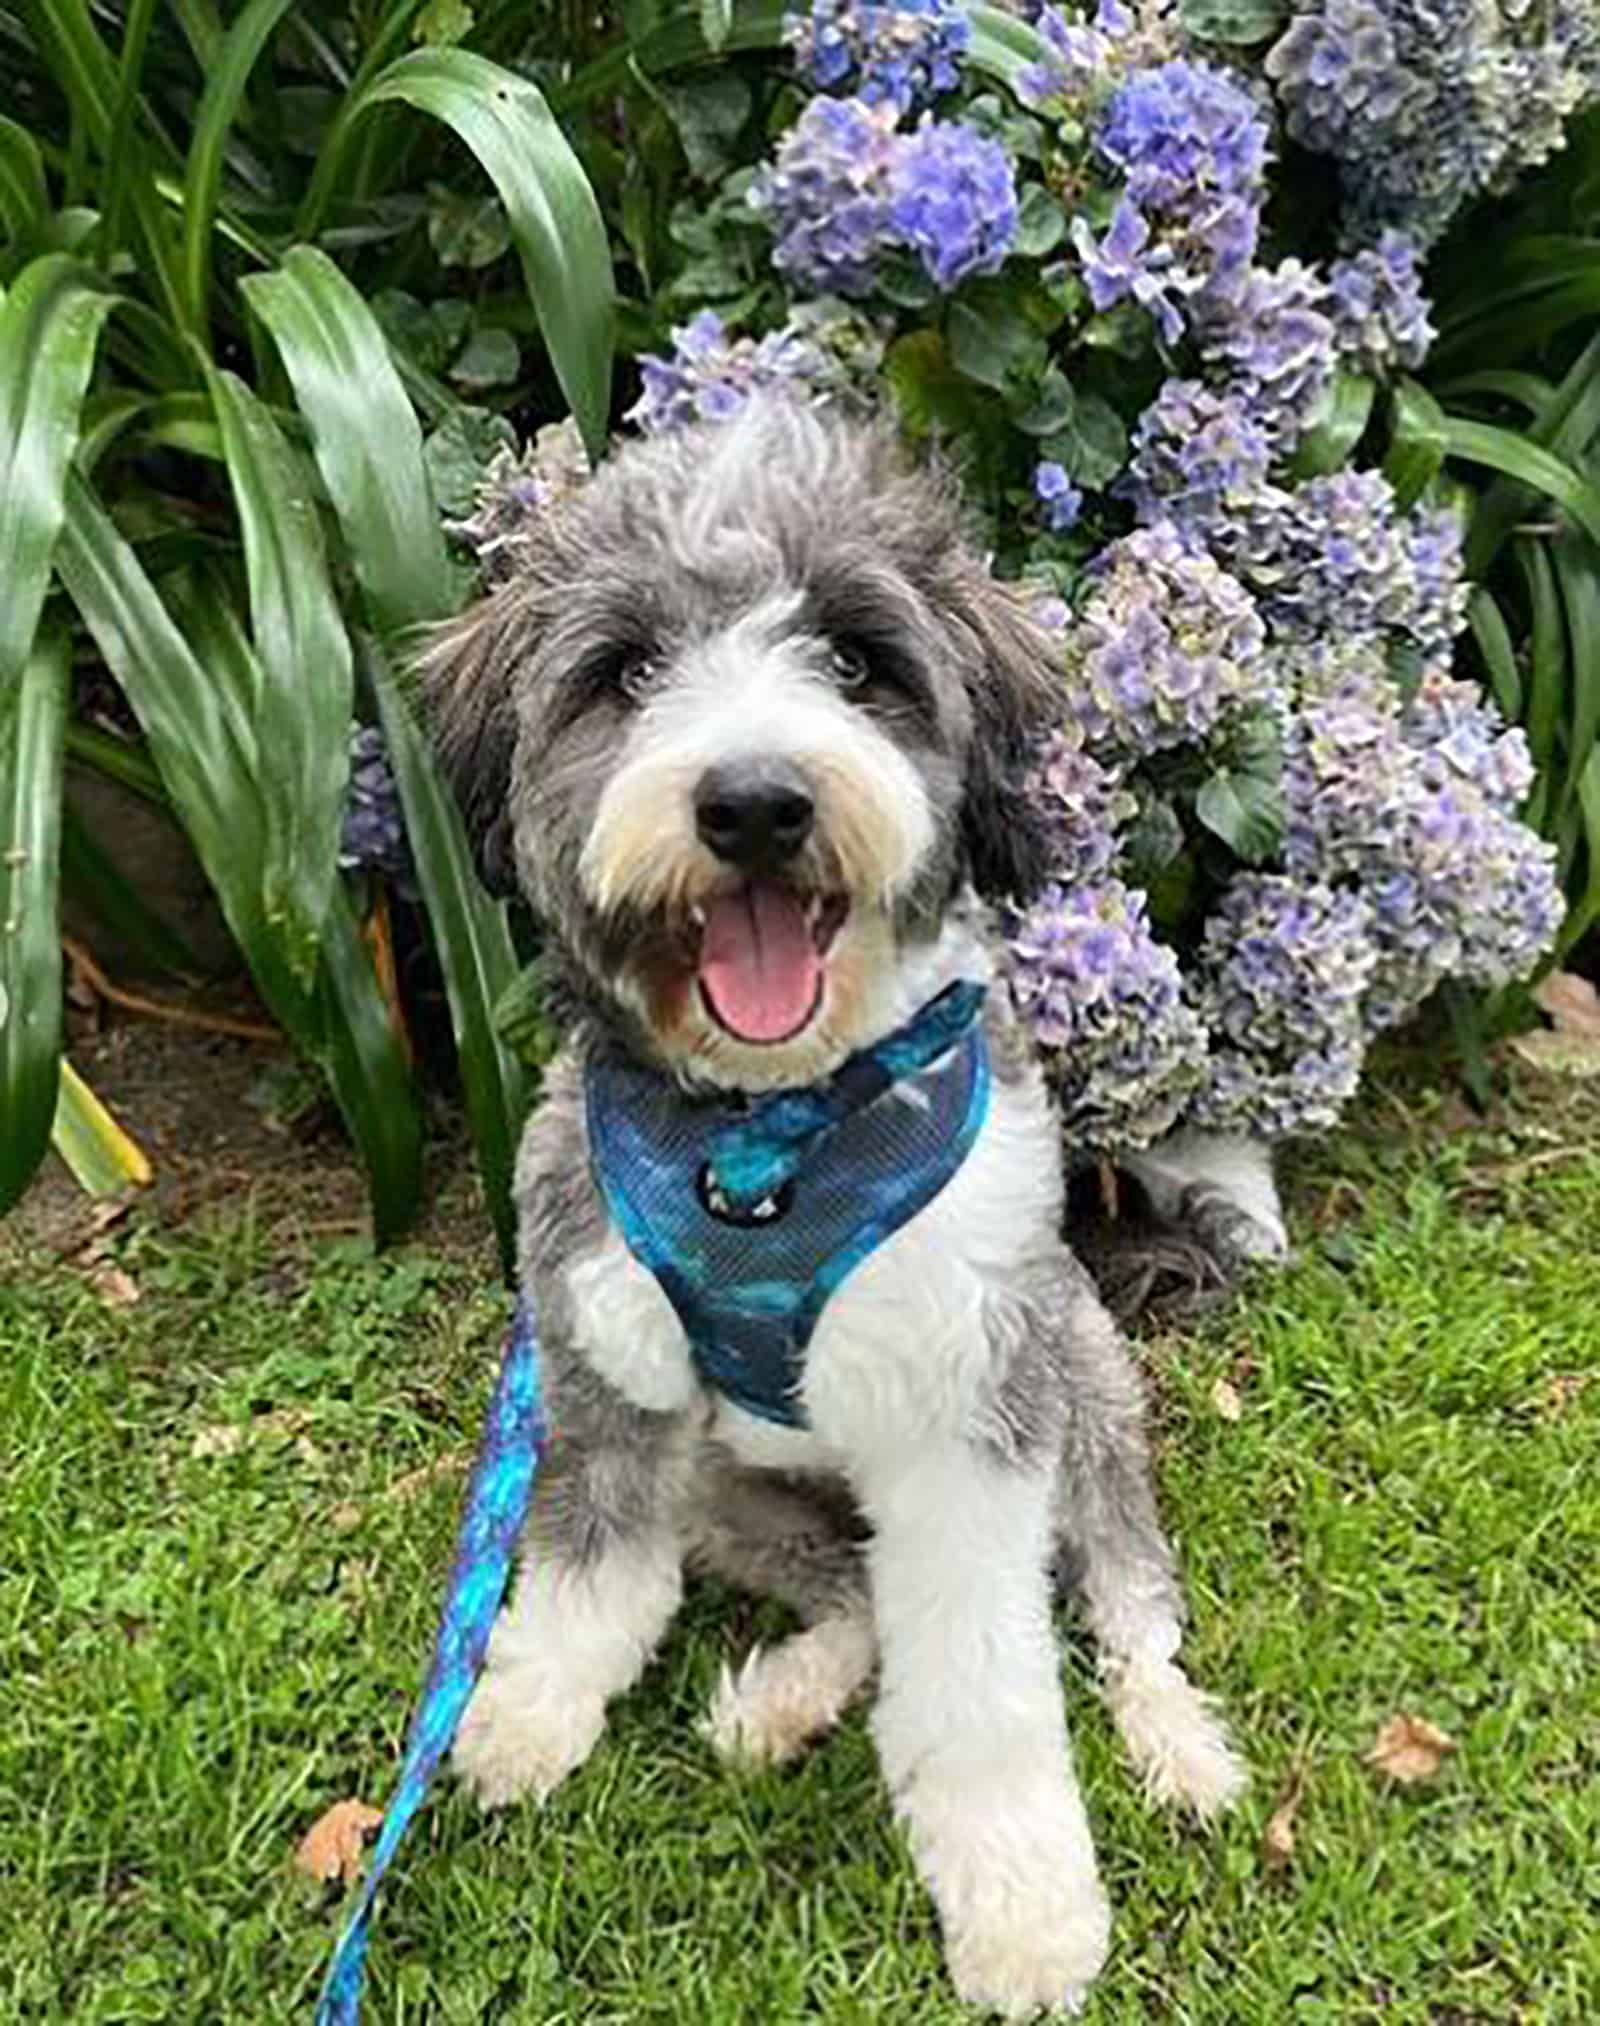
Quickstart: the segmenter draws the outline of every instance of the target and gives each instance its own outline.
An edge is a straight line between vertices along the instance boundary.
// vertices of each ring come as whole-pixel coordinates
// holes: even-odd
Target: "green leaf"
[[[29,654],[49,583],[51,562],[63,520],[65,479],[79,439],[81,409],[103,320],[115,301],[90,274],[65,254],[43,255],[26,268],[0,306],[0,578],[0,697],[11,687]]]
[[[77,816],[69,799],[62,804],[61,856],[61,884],[77,903],[87,909],[148,968],[183,974],[197,972],[203,968],[193,951],[143,899]]]
[[[1589,755],[1578,781],[1577,795],[1586,855],[1586,878],[1583,890],[1573,901],[1558,941],[1558,953],[1562,955],[1576,946],[1600,919],[1600,747],[1596,747]]]
[[[1221,768],[1202,784],[1195,797],[1195,810],[1199,821],[1246,863],[1259,864],[1271,858],[1281,845],[1286,819],[1286,809],[1280,782],[1274,776]]]
[[[744,78],[733,72],[718,72],[680,84],[657,86],[655,95],[669,116],[693,174],[706,182],[725,173],[732,163],[734,147],[751,115],[752,100],[751,88]]]
[[[497,327],[484,327],[477,330],[449,369],[449,379],[471,392],[508,385],[516,380],[521,366],[520,350],[510,331]]]
[[[1600,743],[1600,560],[1593,544],[1571,531],[1564,531],[1551,545],[1552,561],[1565,612],[1570,650],[1570,698],[1566,740],[1568,761],[1564,793],[1569,807],[1589,758]]]
[[[366,662],[377,695],[390,762],[395,775],[447,993],[462,1082],[486,1196],[508,1275],[515,1267],[515,1216],[511,1184],[517,1146],[530,1092],[520,1062],[495,1029],[494,1009],[519,970],[505,908],[491,900],[477,880],[472,853],[454,796],[443,779],[399,680],[375,650]]]
[[[1028,258],[1042,258],[1059,245],[1066,233],[1066,216],[1059,202],[1043,185],[1035,183],[1027,185],[1019,204],[1017,226],[1012,251]]]
[[[511,243],[511,230],[504,208],[494,194],[458,193],[441,184],[429,186],[426,216],[429,241],[441,266],[460,266],[472,270],[488,266],[505,254]]]
[[[768,50],[780,47],[787,0],[733,0],[731,26],[719,52],[708,45],[698,7],[686,7],[641,35],[619,38],[613,47],[578,71],[566,84],[552,90],[558,109],[582,106],[621,89],[640,73],[653,77],[687,65],[704,62],[708,56],[751,50]]]
[[[214,68],[208,72],[205,89],[197,113],[183,180],[184,288],[192,331],[203,337],[210,328],[210,264],[224,157],[230,133],[251,72],[293,0],[250,0],[229,27]]]
[[[462,0],[429,0],[418,15],[413,34],[414,41],[433,47],[447,47],[460,42],[471,32],[475,19],[474,10]]]
[[[968,10],[970,38],[965,62],[981,73],[994,77],[1014,92],[1020,74],[1031,66],[1050,63],[1051,48],[1028,23],[1000,8],[976,5]]]
[[[1526,582],[1531,617],[1528,702],[1524,721],[1534,761],[1543,774],[1554,765],[1556,736],[1567,686],[1568,657],[1564,622],[1555,575],[1548,551],[1542,542],[1518,543],[1513,552]]]
[[[43,635],[21,669],[0,686],[0,1120],[0,1216],[18,1200],[48,1147],[57,1098],[62,1014],[58,900],[60,821],[70,658],[64,634]]]
[[[1511,634],[1497,600],[1484,586],[1475,586],[1469,595],[1468,618],[1492,693],[1504,717],[1512,724],[1520,721],[1523,701],[1522,684]]]
[[[1509,430],[1452,416],[1446,418],[1446,454],[1498,470],[1548,496],[1595,540],[1600,543],[1600,486],[1585,478],[1557,456]]]
[[[326,178],[312,196],[325,195],[343,139],[353,121],[383,103],[405,103],[448,124],[477,157],[498,191],[511,225],[528,289],[553,366],[593,460],[603,455],[609,422],[615,310],[611,262],[605,223],[585,173],[536,86],[470,51],[420,50],[393,63],[353,98],[325,152]]]
[[[1184,30],[1198,39],[1232,45],[1255,45],[1276,36],[1287,18],[1289,9],[1275,0],[1180,0],[1179,15]]]
[[[1076,396],[1070,383],[1059,369],[1052,366],[1044,374],[1028,407],[1012,416],[1015,426],[1023,433],[1034,436],[1049,436],[1065,429],[1071,423],[1076,407]]]
[[[505,418],[480,407],[463,407],[453,411],[425,441],[423,448],[424,463],[440,510],[452,518],[463,518],[473,511],[477,490],[490,463],[501,450],[516,447],[515,433]]]
[[[50,207],[41,155],[31,133],[10,119],[0,115],[0,236],[14,243],[22,241],[43,221]]]
[[[416,365],[431,372],[444,369],[465,341],[472,324],[472,307],[462,299],[448,298],[425,305],[402,290],[388,288],[373,296],[367,304],[388,339],[408,353]],[[286,257],[285,266],[296,257],[297,251]],[[252,283],[244,283],[247,295]]]
[[[1046,440],[1043,447],[1046,457],[1061,464],[1076,483],[1089,490],[1101,490],[1121,469],[1127,458],[1127,432],[1124,422],[1110,403],[1096,393],[1078,391],[1072,416],[1062,430]]]
[[[454,584],[423,459],[421,430],[395,370],[382,330],[358,291],[320,250],[293,248],[276,272],[244,281],[245,297],[275,339],[311,432],[315,458],[344,535],[372,626],[384,637],[417,623],[442,618],[453,608]]]
[[[1337,375],[1296,450],[1292,463],[1296,476],[1310,477],[1328,474],[1343,465],[1365,429],[1372,408],[1375,391],[1374,383],[1364,375],[1342,372]]]
[[[978,384],[1002,393],[1037,380],[1044,371],[1048,356],[1047,343],[1024,318],[998,310],[982,313],[967,304],[958,303],[951,308],[947,322],[949,352],[956,369]]]
[[[242,532],[253,636],[262,684],[255,711],[257,781],[265,823],[262,899],[268,922],[280,931],[291,969],[307,987],[315,976],[322,923],[333,887],[348,765],[353,680],[349,639],[331,587],[321,528],[305,471],[264,404],[231,373],[207,371]]]
[[[699,0],[701,31],[708,49],[715,53],[724,49],[732,29],[732,0]]]
[[[498,1000],[493,1012],[496,1031],[525,1067],[536,1075],[559,1053],[565,1039],[564,1031],[549,1013],[549,969],[544,961],[537,959],[517,973]]]
[[[1390,445],[1383,467],[1401,507],[1409,508],[1419,500],[1441,471],[1449,440],[1449,418],[1429,391],[1414,380],[1402,379],[1395,388],[1393,399],[1393,425]]]

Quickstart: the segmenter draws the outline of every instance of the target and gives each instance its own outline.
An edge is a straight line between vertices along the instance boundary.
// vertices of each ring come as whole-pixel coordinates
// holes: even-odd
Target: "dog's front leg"
[[[607,1702],[636,1681],[681,1600],[683,1478],[691,1433],[684,1417],[638,1411],[590,1376],[572,1426],[562,1426],[561,1395],[556,1395],[557,1441],[538,1482],[514,1593],[491,1635],[485,1671],[464,1717],[453,1765],[486,1807],[499,1806],[529,1794],[541,1800],[586,1758],[602,1732]]]
[[[1107,1952],[1108,1914],[1066,1732],[1047,1576],[1051,1519],[1051,1470],[1004,1460],[974,1444],[953,1440],[894,1458],[866,1474],[858,1488],[874,1528],[869,1560],[882,1672],[874,1729],[885,1775],[940,1915],[951,1974],[962,1996],[1014,2018],[1076,2007]]]

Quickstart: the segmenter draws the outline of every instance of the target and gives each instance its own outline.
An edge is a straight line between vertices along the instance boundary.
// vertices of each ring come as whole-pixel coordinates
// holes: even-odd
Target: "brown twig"
[[[111,982],[84,946],[72,937],[63,936],[60,941],[77,974],[100,998],[127,1011],[182,1026],[257,1042],[281,1043],[284,1038],[279,1028],[226,1015],[177,1005],[130,991]]]

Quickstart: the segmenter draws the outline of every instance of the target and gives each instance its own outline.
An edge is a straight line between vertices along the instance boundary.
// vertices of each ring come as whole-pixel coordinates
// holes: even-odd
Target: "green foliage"
[[[265,1005],[331,1083],[368,1173],[379,1234],[403,1230],[419,1199],[422,1117],[409,1051],[362,926],[363,892],[336,871],[352,713],[381,714],[391,742],[491,1207],[508,1249],[510,1154],[526,1100],[521,1067],[495,1034],[491,1011],[519,965],[506,915],[477,887],[460,823],[410,716],[401,667],[415,629],[455,611],[471,579],[446,553],[440,505],[463,512],[492,445],[511,435],[503,412],[573,410],[592,454],[603,446],[611,407],[613,284],[605,223],[580,160],[526,69],[553,24],[407,0],[330,14],[278,0],[250,0],[226,21],[209,7],[126,6],[119,33],[83,0],[36,0],[0,29],[23,112],[0,125],[0,544],[8,578],[0,609],[0,798],[18,854],[0,874],[0,918],[24,914],[28,933],[1,941],[0,1093],[6,1118],[0,1208],[15,1200],[48,1141],[59,1047],[58,874],[113,911],[146,953],[170,965],[183,955],[117,874],[113,842],[60,822],[64,752],[167,800],[195,848]],[[68,643],[114,676],[128,716],[121,738],[73,719]],[[424,430],[455,445],[449,501],[436,499]]]

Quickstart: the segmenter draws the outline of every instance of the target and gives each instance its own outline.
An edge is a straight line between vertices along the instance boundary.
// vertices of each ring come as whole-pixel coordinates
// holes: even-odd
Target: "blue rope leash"
[[[370,1924],[377,1891],[433,1776],[453,1740],[476,1679],[507,1582],[512,1554],[526,1518],[537,1466],[549,1440],[542,1399],[535,1318],[526,1295],[518,1302],[471,1478],[430,1669],[410,1729],[398,1785],[384,1817],[367,1871],[330,1963],[316,2010],[316,2026],[358,2026]]]

